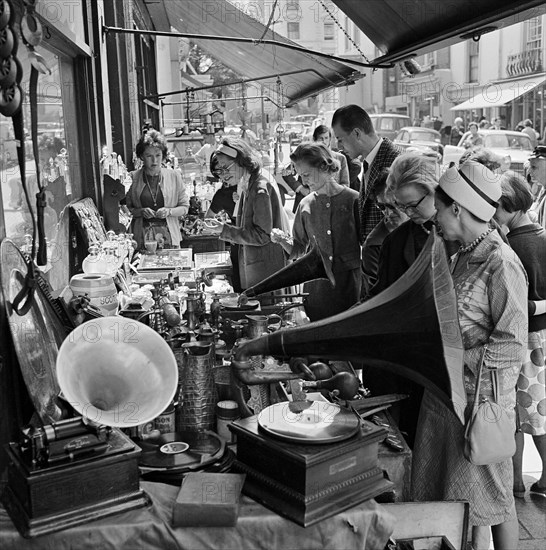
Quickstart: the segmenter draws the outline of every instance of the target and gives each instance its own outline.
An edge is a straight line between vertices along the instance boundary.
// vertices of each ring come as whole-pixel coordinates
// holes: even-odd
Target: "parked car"
[[[443,147],[441,143],[441,134],[437,131],[429,128],[409,126],[401,129],[399,133],[394,137],[393,143],[402,149],[407,150],[414,150],[421,151],[436,157],[440,162],[443,155]]]
[[[312,124],[317,115],[315,114],[306,114],[302,115],[296,115],[291,117],[290,120],[292,122],[302,122],[306,124]]]
[[[226,136],[239,137],[242,131],[240,127],[236,126],[226,126],[223,131],[223,134]]]
[[[303,132],[301,142],[312,142],[313,140],[313,134],[315,129],[314,127],[310,125],[305,128]]]
[[[529,135],[520,132],[503,130],[479,130],[479,134],[483,140],[483,147],[490,150],[502,159],[501,170],[505,171],[509,169],[524,175],[524,164],[528,159],[533,149]],[[461,157],[468,149],[463,145],[471,133],[467,131],[461,138],[457,146],[447,145],[444,148],[444,153],[443,164],[448,166],[451,161],[457,163]]]
[[[378,136],[387,138],[393,140],[401,129],[411,125],[411,121],[408,116],[394,113],[383,113],[381,114],[370,114],[374,127]]]

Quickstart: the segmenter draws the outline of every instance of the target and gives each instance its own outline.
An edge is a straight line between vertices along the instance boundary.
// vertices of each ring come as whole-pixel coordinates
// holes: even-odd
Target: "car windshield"
[[[432,132],[426,131],[412,131],[410,137],[410,141],[425,141],[432,142],[439,141],[438,135]]]
[[[485,148],[506,148],[528,150],[532,150],[531,142],[528,136],[524,135],[502,134],[493,134],[485,137],[484,144]]]

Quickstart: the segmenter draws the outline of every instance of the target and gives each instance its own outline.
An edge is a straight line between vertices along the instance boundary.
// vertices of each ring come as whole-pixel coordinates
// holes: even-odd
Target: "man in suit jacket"
[[[400,149],[394,146],[391,141],[385,138],[380,138],[376,133],[371,120],[367,112],[357,105],[347,105],[336,110],[333,116],[332,127],[338,142],[338,147],[343,150],[353,159],[360,156],[363,162],[362,181],[361,179],[359,206],[362,243],[382,218],[382,213],[375,205],[375,196],[372,192],[379,176],[383,169],[389,168],[396,157],[402,153]]]

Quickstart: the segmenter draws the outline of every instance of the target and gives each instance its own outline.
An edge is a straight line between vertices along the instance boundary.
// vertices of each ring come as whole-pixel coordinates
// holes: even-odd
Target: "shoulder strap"
[[[480,361],[476,378],[476,386],[474,398],[472,417],[476,414],[479,404],[479,397],[483,367],[485,356],[487,349],[487,345],[485,345],[483,349]]]

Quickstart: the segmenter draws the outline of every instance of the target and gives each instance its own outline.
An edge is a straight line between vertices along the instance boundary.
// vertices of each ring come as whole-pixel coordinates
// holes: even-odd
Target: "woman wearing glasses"
[[[283,209],[279,194],[274,183],[263,175],[261,162],[257,154],[246,142],[239,138],[225,138],[215,152],[217,161],[215,173],[227,186],[237,186],[237,193],[240,198],[237,206],[236,225],[226,224],[216,220],[208,222],[212,227],[211,231],[221,239],[240,245],[239,258],[240,282],[243,290],[251,287],[282,268],[286,262],[286,256],[281,246],[272,242],[269,236],[274,228],[289,232],[289,224],[287,216]]]
[[[414,262],[423,248],[432,228],[436,209],[434,203],[434,193],[439,181],[439,167],[435,160],[417,153],[407,153],[396,158],[391,166],[387,180],[387,189],[393,196],[396,207],[410,218],[385,237],[381,248],[376,282],[367,294],[366,299],[377,295],[401,277]],[[398,421],[400,429],[407,434],[407,441],[411,448],[413,445],[423,390],[418,384],[407,379],[379,368],[364,368],[363,373],[364,384],[375,394],[398,392],[410,395],[408,399],[392,409],[393,414]]]
[[[502,195],[501,178],[479,163],[469,160],[459,167],[450,167],[442,176],[435,193],[436,214],[435,222],[441,229],[444,237],[462,244],[452,258],[450,268],[458,306],[458,315],[464,349],[464,380],[467,396],[466,418],[472,408],[479,367],[483,360],[483,371],[480,390],[481,398],[492,398],[494,385],[489,372],[494,370],[498,373],[497,402],[515,427],[516,384],[527,346],[528,312],[527,280],[523,266],[515,253],[500,237],[490,224]],[[427,390],[423,399],[412,463],[412,498],[418,501],[462,500],[470,503],[469,523],[472,527],[472,549],[488,550],[491,531],[495,550],[511,550],[518,546],[518,523],[513,495],[513,472],[511,459],[493,464],[477,466],[466,460],[463,454],[465,427],[446,406]]]

